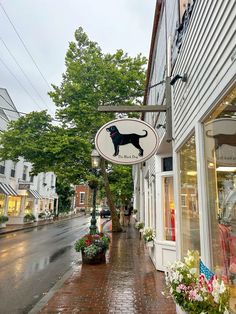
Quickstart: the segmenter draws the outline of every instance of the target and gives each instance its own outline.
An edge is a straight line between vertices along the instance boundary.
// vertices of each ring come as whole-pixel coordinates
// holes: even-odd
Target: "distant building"
[[[32,164],[23,160],[21,157],[17,163],[10,160],[4,161],[0,161],[0,215],[6,215],[9,219],[8,224],[23,224],[25,214],[31,213],[35,215],[37,220],[39,212],[50,212],[52,213],[57,211],[58,199],[55,188],[56,180],[56,175],[52,172],[40,173],[36,176],[31,176],[30,172],[32,168]],[[3,131],[7,129],[7,125],[9,121],[18,119],[20,116],[6,89],[0,88],[0,131]]]
[[[76,212],[85,211],[89,210],[91,206],[91,194],[90,189],[88,185],[76,185],[75,188],[75,205],[74,203],[75,210]]]

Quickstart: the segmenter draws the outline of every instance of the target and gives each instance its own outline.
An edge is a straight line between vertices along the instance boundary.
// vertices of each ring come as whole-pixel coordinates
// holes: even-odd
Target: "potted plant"
[[[200,260],[198,251],[188,251],[187,257],[185,257],[185,262],[176,261],[167,268],[166,275],[166,281],[167,289],[164,294],[172,297],[177,305],[177,313],[202,314],[202,313],[213,314],[219,313],[225,314],[229,314],[228,307],[229,309],[229,289],[225,286],[224,282],[220,280],[214,275],[209,279],[206,278],[204,274],[199,274],[199,262]]]
[[[136,222],[135,227],[135,228],[141,232],[143,231],[144,226],[144,222]]]
[[[24,222],[27,222],[25,223],[30,222],[34,222],[36,218],[35,217],[32,213],[29,213],[25,215],[24,218]]]
[[[75,249],[77,252],[81,251],[82,255],[82,263],[87,264],[95,264],[103,262],[105,262],[105,253],[109,246],[110,238],[106,235],[103,233],[98,233],[94,234],[87,234],[75,242]]]
[[[8,217],[4,215],[0,215],[0,228],[2,228],[6,227],[6,222],[10,219]]]
[[[46,213],[45,212],[41,212],[38,214],[38,218],[43,220],[46,219]]]
[[[141,240],[141,235],[143,231],[144,226],[144,222],[138,222],[140,221],[136,222],[135,227],[140,233],[140,238]]]
[[[153,229],[149,227],[147,228],[145,228],[143,232],[143,238],[145,242],[147,247],[153,247],[154,245],[155,232],[154,229]]]

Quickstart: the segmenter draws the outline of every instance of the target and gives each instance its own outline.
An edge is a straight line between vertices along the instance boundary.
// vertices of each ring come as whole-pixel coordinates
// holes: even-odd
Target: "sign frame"
[[[102,126],[98,131],[95,137],[95,146],[100,156],[109,161],[116,164],[128,165],[132,165],[140,163],[145,161],[154,155],[157,151],[159,143],[159,138],[157,133],[151,125],[144,121],[139,119],[129,118],[123,118],[121,119],[117,119],[110,121]],[[136,123],[137,126],[137,133],[132,131],[128,132],[127,124],[132,126],[133,130]],[[116,128],[116,132],[109,131],[107,130],[115,126]],[[127,147],[134,153],[127,152],[127,154],[124,153]],[[122,140],[118,144],[119,139],[113,136],[122,136]],[[144,136],[148,141],[151,137],[151,142],[149,143],[143,141]],[[124,129],[124,126],[126,130],[123,134],[122,128]],[[145,143],[145,148],[144,150],[143,144]],[[120,128],[121,124],[122,126],[121,131]],[[104,135],[106,138],[104,141]]]

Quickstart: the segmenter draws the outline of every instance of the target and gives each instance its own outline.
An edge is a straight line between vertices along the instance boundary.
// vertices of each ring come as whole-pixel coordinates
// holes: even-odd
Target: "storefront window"
[[[33,199],[27,198],[25,208],[24,214],[25,212],[25,214],[29,214],[33,212]]]
[[[210,220],[210,229],[212,253],[213,270],[217,275],[222,277],[230,286],[232,291],[231,296],[235,295],[235,299],[231,298],[231,306],[235,311],[236,307],[236,87],[220,104],[214,112],[212,113],[204,124],[206,165],[207,173],[207,182],[208,208]]]
[[[163,177],[163,181],[164,205],[164,239],[170,241],[175,241],[175,213],[173,197],[173,177]]]
[[[4,215],[5,214],[4,210],[5,206],[5,195],[0,195],[0,215]]]
[[[199,221],[199,217],[197,185],[197,170],[196,155],[195,136],[193,135],[184,145],[180,151],[180,197],[181,219],[181,240],[182,256],[186,256],[189,249],[196,250],[200,251],[200,238]]]
[[[8,199],[8,215],[11,216],[18,216],[20,212],[21,197],[11,196],[9,196]]]

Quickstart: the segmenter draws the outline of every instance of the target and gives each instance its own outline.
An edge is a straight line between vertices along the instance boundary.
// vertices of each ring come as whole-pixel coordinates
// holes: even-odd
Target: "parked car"
[[[111,214],[109,207],[106,206],[102,207],[102,208],[100,212],[100,217],[103,218],[109,217]]]

